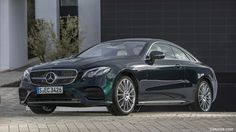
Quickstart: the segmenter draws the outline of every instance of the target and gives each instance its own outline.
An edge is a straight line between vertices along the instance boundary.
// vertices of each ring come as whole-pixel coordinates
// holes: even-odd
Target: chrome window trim
[[[149,47],[146,53],[145,54],[144,58],[145,62],[146,60],[150,60],[145,57],[150,56],[150,53],[149,52],[152,46],[158,42],[156,41],[157,42],[153,42]],[[149,54],[149,55],[148,56],[148,54]]]

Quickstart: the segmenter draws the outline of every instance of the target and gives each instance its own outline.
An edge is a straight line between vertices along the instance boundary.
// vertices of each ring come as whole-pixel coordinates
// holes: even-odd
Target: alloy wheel
[[[126,113],[130,112],[133,108],[135,104],[136,97],[135,94],[136,96],[134,85],[131,80],[130,80],[126,78],[122,79],[118,85],[118,87],[116,93],[117,95],[116,96],[118,105],[122,111]]]
[[[203,112],[204,110],[205,112],[210,110],[212,101],[212,95],[211,90],[209,84],[205,81],[204,81],[200,84],[198,92],[198,101],[199,105]]]

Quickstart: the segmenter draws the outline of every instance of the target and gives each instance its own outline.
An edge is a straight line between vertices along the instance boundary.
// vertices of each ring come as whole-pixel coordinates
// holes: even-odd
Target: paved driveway
[[[56,110],[53,114],[40,116],[34,114],[23,106],[18,104],[18,97],[16,88],[0,88],[1,103],[0,106],[0,132],[17,131],[15,132],[21,131],[19,132],[25,131],[26,132],[30,131],[35,132],[39,131],[41,132],[46,131],[44,132],[62,131],[60,132],[69,131],[92,131],[96,132],[99,131],[103,132],[110,131],[136,131],[134,132],[141,131],[175,131],[187,131],[185,132],[194,131],[236,131],[236,113],[232,112],[213,112],[205,113],[189,112],[185,110],[178,110],[178,112],[169,110],[167,112],[164,110],[160,110],[149,112],[142,111],[137,113],[132,113],[131,115],[119,117],[110,115],[105,108],[101,107],[94,107],[89,109],[65,108],[61,107]]]

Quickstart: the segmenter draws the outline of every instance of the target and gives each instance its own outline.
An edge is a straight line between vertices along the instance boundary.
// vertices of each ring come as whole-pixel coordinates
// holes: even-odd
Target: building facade
[[[215,104],[215,108],[219,107],[223,110],[232,109],[236,109],[236,105],[234,97],[236,80],[236,61],[235,57],[236,49],[236,0],[206,0],[202,1],[194,0],[110,0],[35,0],[35,13],[36,18],[41,18],[53,24],[54,31],[59,35],[59,18],[67,15],[78,16],[80,20],[79,24],[80,28],[80,32],[85,38],[81,46],[82,50],[102,41],[124,38],[141,37],[165,39],[173,42],[185,48],[195,55],[199,60],[212,67],[216,71],[219,84],[219,94]],[[0,71],[18,68],[27,64],[28,59],[27,46],[27,0],[0,0]]]
[[[187,49],[203,62],[213,67],[217,73],[236,73],[236,60],[234,57],[236,39],[236,0],[213,0],[199,1],[193,0],[183,1],[161,0],[150,0],[146,1],[140,0],[81,0],[35,0],[35,13],[36,18],[41,18],[53,23],[54,31],[59,34],[59,18],[68,15],[77,16],[81,19],[79,23],[82,36],[86,38],[81,46],[82,50],[87,48],[96,43],[103,41],[114,39],[134,37],[142,37],[166,39],[175,43]],[[0,29],[1,33],[0,38],[0,69],[13,69],[24,65],[27,61],[26,11],[26,0],[0,0]]]
[[[27,32],[27,0],[0,0],[0,71],[15,69],[23,66],[27,64],[28,58]],[[35,18],[43,19],[53,24],[53,28],[55,32],[59,35],[59,21],[60,17],[67,16],[78,16],[80,20],[79,19],[80,34],[84,38],[82,43],[80,49],[83,50],[101,41],[101,35],[100,4],[100,0],[35,0]]]
[[[236,72],[236,61],[235,57],[236,45],[236,0],[205,0],[201,1],[197,0],[146,0],[101,0],[101,16],[102,24],[101,28],[102,34],[102,41],[120,38],[135,37],[159,38],[171,41],[185,48],[196,56],[201,61],[212,67],[219,73],[229,73]]]
[[[27,49],[27,4],[26,0],[0,0],[0,71],[12,69],[23,66],[26,64],[28,59],[27,56],[28,54]]]

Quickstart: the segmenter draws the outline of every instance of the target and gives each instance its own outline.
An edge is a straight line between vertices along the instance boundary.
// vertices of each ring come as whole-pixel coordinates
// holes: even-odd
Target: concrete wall
[[[85,49],[86,49],[94,44],[99,43],[101,40],[101,33],[100,26],[101,28],[100,17],[100,0],[78,0],[78,12],[80,20],[79,27],[80,25],[80,34],[85,38],[82,44],[81,45],[81,51]],[[59,7],[59,0],[36,0],[35,2],[35,6],[36,18],[39,18],[44,19],[53,24],[54,31],[59,35],[59,18],[60,14]]]
[[[59,20],[58,22],[59,18],[59,0],[35,0],[35,17],[41,19],[43,19],[53,24],[54,31],[57,33],[59,33],[59,26],[58,28]]]
[[[9,50],[9,45],[5,45],[8,44],[9,44],[9,24],[8,26],[9,20],[9,10],[8,12],[9,5],[9,1],[7,0],[0,0],[0,70],[8,69],[9,65],[9,55],[7,55]]]
[[[0,70],[4,70],[13,69],[23,66],[27,63],[28,58],[27,39],[27,4],[26,0],[0,0],[0,29]]]
[[[81,45],[81,50],[87,49],[89,47],[100,42],[101,42],[101,20],[100,16],[101,12],[100,5],[100,0],[78,0],[78,4],[79,8],[78,12],[80,21],[80,34],[85,38],[82,44]]]

